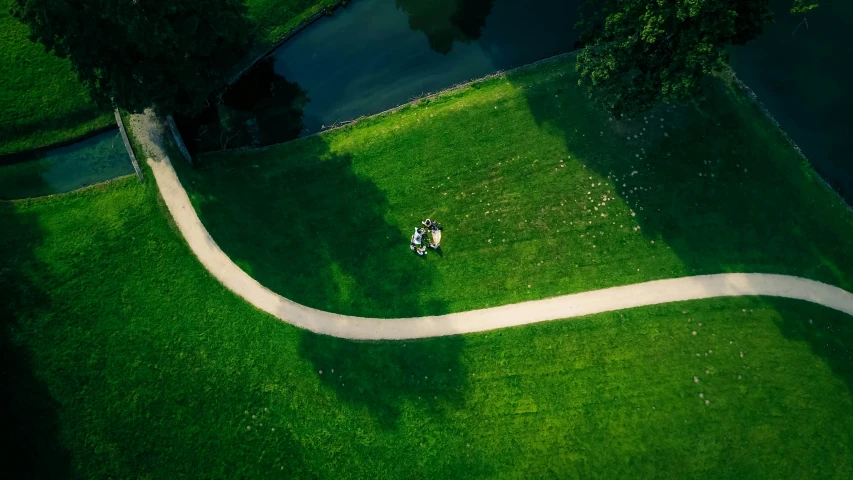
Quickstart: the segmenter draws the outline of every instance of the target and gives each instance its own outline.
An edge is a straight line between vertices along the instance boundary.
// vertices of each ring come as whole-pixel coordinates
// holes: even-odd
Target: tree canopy
[[[597,107],[616,114],[632,115],[647,109],[656,101],[685,102],[701,97],[703,76],[727,66],[726,46],[743,44],[759,35],[766,24],[773,21],[768,0],[588,0],[582,8],[581,19],[577,26],[581,31],[580,43],[586,48],[578,54],[577,69],[581,76],[580,85],[585,86]],[[813,8],[814,0],[798,0],[794,7]]]
[[[130,111],[138,112],[148,107],[167,112],[191,112],[200,108],[208,96],[220,85],[224,72],[244,56],[251,41],[252,25],[246,16],[246,9],[241,0],[16,0],[11,13],[30,27],[31,38],[62,57],[69,58],[81,81],[88,87],[99,102],[115,104]]]

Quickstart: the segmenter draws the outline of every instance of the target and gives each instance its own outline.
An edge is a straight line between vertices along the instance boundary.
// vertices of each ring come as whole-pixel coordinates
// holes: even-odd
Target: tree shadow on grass
[[[10,202],[0,202],[0,224],[12,230],[0,232],[0,306],[2,361],[0,384],[2,388],[4,478],[139,478],[192,476],[202,478],[255,478],[259,472],[285,472],[293,478],[316,478],[316,472],[306,463],[302,447],[287,428],[287,411],[267,411],[271,393],[257,386],[258,371],[274,373],[269,378],[283,383],[285,376],[266,365],[256,368],[257,356],[249,349],[234,346],[256,332],[251,324],[238,331],[225,329],[224,337],[211,333],[205,315],[185,315],[175,310],[174,295],[186,293],[175,287],[185,281],[209,293],[228,293],[200,267],[179,272],[183,265],[171,266],[170,259],[192,255],[162,218],[152,218],[157,208],[143,199],[141,209],[151,209],[117,228],[110,221],[92,220],[85,232],[76,232],[66,224],[50,232],[51,237],[72,232],[80,236],[72,240],[52,238],[44,255],[54,257],[48,264],[33,256],[44,235],[38,226],[44,219],[39,215],[16,212]],[[26,350],[38,353],[39,376],[47,378],[56,400],[35,376]],[[131,262],[115,248],[133,240],[135,253],[148,262]],[[122,291],[142,284],[146,288],[145,301],[124,298]],[[46,208],[48,218],[62,208],[86,207],[73,199]],[[209,355],[207,350],[218,341],[229,342],[223,356]],[[70,453],[60,443],[58,409],[63,410],[62,428]],[[113,253],[99,260],[96,273],[85,257]],[[199,453],[219,450],[226,443],[231,453],[221,456]],[[155,227],[135,228],[134,222],[155,222]],[[86,295],[104,300],[98,306],[89,305]],[[213,295],[210,305],[229,305],[218,296]],[[68,282],[83,281],[75,288],[64,288]]]
[[[71,111],[64,115],[45,118],[24,123],[13,124],[9,123],[0,123],[0,138],[7,142],[15,141],[38,133],[71,128],[94,120],[104,113],[104,109],[93,103],[78,105]],[[80,137],[76,137],[71,140],[43,146],[35,150],[40,150],[65,145],[102,132],[106,128],[115,128],[114,124],[91,132]],[[11,156],[16,154],[6,154]]]
[[[633,119],[610,119],[609,115],[593,111],[581,90],[573,85],[574,72],[562,87],[556,81],[522,85],[536,123],[564,137],[569,153],[614,186],[616,195],[637,214],[630,221],[638,223],[647,239],[661,239],[694,274],[749,271],[798,275],[853,289],[853,260],[843,252],[853,250],[853,239],[837,236],[840,228],[853,228],[853,220],[839,208],[828,211],[825,203],[814,209],[815,196],[823,193],[817,182],[803,189],[803,167],[792,150],[773,147],[783,140],[744,95],[731,95],[724,81],[709,78],[707,99],[694,106],[660,106]],[[563,60],[566,70],[573,71],[573,60]]]
[[[803,175],[811,175],[792,149],[774,147],[786,141],[752,102],[722,78],[707,78],[707,98],[694,106],[659,106],[632,119],[617,119],[593,110],[581,90],[574,85],[573,60],[569,58],[560,69],[567,82],[517,82],[538,125],[564,137],[568,152],[615,187],[616,196],[637,214],[626,221],[637,224],[647,241],[658,240],[675,253],[691,275],[731,272],[777,273],[806,277],[853,290],[853,241],[849,236],[839,238],[838,231],[853,230],[853,220],[842,207],[827,209],[825,193],[817,182],[804,186]],[[782,317],[778,327],[788,339],[808,341],[813,349],[853,391],[853,376],[850,346],[853,342],[850,316],[829,310],[824,320],[828,334]],[[797,301],[772,299],[789,305]],[[816,198],[822,201],[815,209]]]
[[[33,251],[42,242],[42,234],[36,219],[28,215],[14,212],[14,205],[0,200],[0,222],[3,226],[0,238],[0,329],[0,395],[2,406],[2,421],[0,427],[3,436],[2,463],[6,478],[48,479],[69,478],[71,471],[70,456],[60,440],[58,412],[59,405],[36,374],[29,353],[20,338],[37,333],[39,326],[31,322],[30,308],[22,305],[37,305],[40,310],[49,309],[50,299],[23,271],[26,264],[34,260]]]
[[[289,158],[275,149],[253,152],[247,156],[232,153],[225,157],[214,155],[201,157],[202,166],[194,172],[182,164],[177,167],[205,226],[226,254],[263,285],[285,297],[314,308],[351,315],[378,317],[411,317],[445,312],[444,304],[420,300],[419,293],[430,288],[433,276],[428,259],[413,254],[408,247],[410,232],[402,232],[386,222],[384,216],[389,204],[384,194],[372,181],[362,178],[354,171],[350,157],[331,153],[322,138],[314,137],[296,143]],[[412,217],[412,232],[422,219]]]
[[[300,355],[311,361],[323,384],[334,390],[339,398],[350,404],[362,405],[368,409],[382,428],[394,428],[399,417],[404,402],[429,411],[431,415],[439,415],[447,409],[459,409],[464,403],[465,368],[458,360],[464,341],[460,336],[423,340],[385,342],[361,342],[302,332]]]
[[[246,156],[232,154],[227,157],[202,156],[202,165],[196,172],[179,165],[179,170],[206,227],[225,253],[264,286],[289,299],[325,311],[375,317],[395,317],[445,313],[447,307],[441,302],[421,300],[419,293],[430,288],[434,275],[429,266],[432,256],[418,257],[408,247],[410,232],[401,232],[384,220],[388,203],[384,193],[372,182],[355,173],[350,157],[331,152],[322,138],[312,137],[291,145],[288,151],[299,162],[280,155],[273,149]],[[303,332],[299,352],[312,363],[319,379],[345,401],[365,406],[383,428],[393,428],[405,401],[439,412],[447,405],[461,405],[464,373],[459,361],[462,338],[451,338],[422,341],[385,343],[349,341]],[[412,218],[412,230],[420,224],[420,218]]]
[[[814,309],[806,302],[791,299],[777,298],[767,298],[768,303],[776,308],[781,314],[776,323],[781,333],[790,341],[808,342],[813,353],[822,359],[833,372],[838,377],[844,381],[853,396],[853,318],[846,314],[826,308],[820,315],[814,315]],[[799,312],[795,315],[786,315],[781,312],[793,312]]]

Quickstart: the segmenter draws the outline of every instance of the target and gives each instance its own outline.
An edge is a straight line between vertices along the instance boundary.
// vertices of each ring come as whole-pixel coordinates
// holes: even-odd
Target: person
[[[443,228],[440,224],[429,219],[427,219],[421,223],[429,229],[432,240],[429,246],[434,249],[438,249],[440,246],[441,237]]]
[[[422,239],[425,232],[424,228],[416,228],[414,233],[411,238],[410,245],[410,249],[416,253],[420,256],[427,255],[426,247],[422,246]]]

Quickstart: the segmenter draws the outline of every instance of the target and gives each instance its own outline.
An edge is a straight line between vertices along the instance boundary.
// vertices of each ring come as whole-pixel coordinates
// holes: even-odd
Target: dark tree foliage
[[[30,27],[31,38],[62,57],[69,58],[80,79],[89,89],[98,103],[109,104],[111,99],[117,105],[134,113],[152,107],[161,112],[192,112],[202,108],[205,99],[222,83],[223,73],[244,56],[251,41],[252,25],[246,16],[246,9],[241,0],[16,0],[12,14]]]
[[[587,0],[577,26],[581,31],[580,44],[586,48],[578,54],[577,69],[580,74],[579,84],[585,87],[594,103],[600,108],[615,114],[633,115],[647,109],[657,101],[672,102],[688,102],[702,97],[702,78],[708,73],[725,68],[728,61],[726,46],[743,44],[759,35],[773,17],[767,0]]]

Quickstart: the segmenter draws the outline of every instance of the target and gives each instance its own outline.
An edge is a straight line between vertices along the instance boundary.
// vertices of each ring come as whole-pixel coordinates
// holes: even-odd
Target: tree
[[[178,112],[191,113],[200,109],[207,97],[220,86],[224,72],[247,53],[253,29],[241,0],[16,0],[12,14],[30,27],[31,38],[59,56],[69,58],[80,79],[89,89],[99,103],[117,105],[134,113],[152,107],[161,112]]]
[[[744,44],[760,34],[764,25],[773,21],[768,0],[588,0],[581,11],[581,20],[577,26],[581,31],[580,43],[586,48],[578,54],[576,68],[580,75],[579,84],[586,88],[595,105],[614,114],[634,115],[651,107],[656,101],[673,102],[686,102],[701,98],[703,77],[708,73],[726,68],[728,60],[726,46]],[[813,0],[797,0],[797,2],[813,3]]]
[[[795,15],[799,14],[803,15],[803,20],[795,28],[792,33],[793,36],[800,27],[805,24],[808,29],[808,23],[807,19],[805,15],[819,6],[816,0],[794,0],[794,4],[790,10],[790,13]]]
[[[794,0],[794,3],[790,11],[793,14],[804,14],[818,7],[819,5],[816,0]]]

